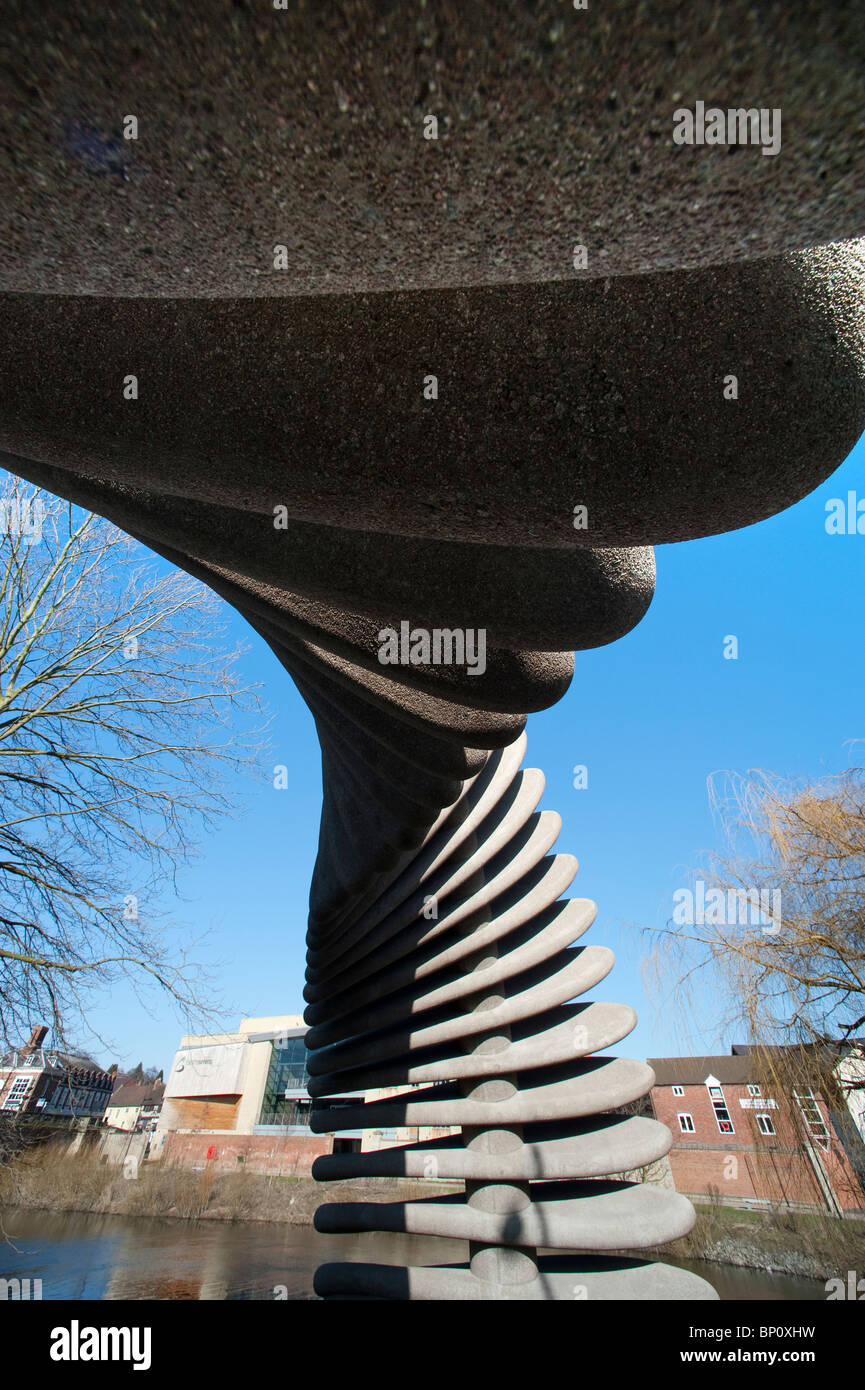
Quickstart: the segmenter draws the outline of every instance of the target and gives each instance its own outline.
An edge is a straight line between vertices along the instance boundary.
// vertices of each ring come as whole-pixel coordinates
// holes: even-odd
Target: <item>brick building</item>
[[[715,1197],[723,1203],[763,1205],[779,1204],[797,1208],[828,1211],[834,1215],[865,1212],[865,1187],[835,1129],[829,1107],[821,1095],[803,1087],[787,1098],[767,1093],[755,1076],[755,1062],[750,1049],[734,1049],[731,1055],[648,1059],[657,1079],[650,1096],[653,1112],[674,1134],[669,1157],[676,1189],[692,1197]]]
[[[161,1110],[165,1088],[162,1082],[148,1082],[144,1083],[126,1082],[118,1087],[111,1096],[105,1112],[105,1123],[112,1128],[132,1132],[150,1132],[155,1130]]]
[[[25,1046],[13,1049],[0,1056],[0,1112],[8,1116],[101,1121],[112,1092],[114,1077],[88,1057],[45,1047],[44,1042],[49,1030],[44,1025],[34,1028],[29,1041]]]

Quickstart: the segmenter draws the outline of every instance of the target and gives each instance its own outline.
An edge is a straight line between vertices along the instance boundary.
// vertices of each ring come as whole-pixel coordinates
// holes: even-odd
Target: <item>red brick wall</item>
[[[802,1147],[802,1133],[788,1102],[780,1101],[776,1109],[764,1108],[774,1124],[776,1135],[762,1135],[755,1120],[758,1109],[742,1108],[739,1099],[757,1099],[749,1096],[747,1085],[723,1084],[722,1090],[734,1129],[733,1135],[721,1135],[706,1085],[684,1085],[684,1096],[674,1096],[670,1085],[654,1087],[651,1097],[656,1117],[671,1128],[674,1143],[669,1156],[676,1189],[690,1195],[708,1195],[713,1188],[723,1198],[749,1198],[825,1207],[825,1201],[811,1164]],[[831,1126],[826,1105],[820,1100],[819,1106],[831,1137],[830,1151],[816,1150],[827,1177],[843,1210],[865,1210],[865,1195]],[[694,1133],[681,1132],[677,1113],[690,1113],[694,1124]]]
[[[774,1202],[821,1207],[826,1205],[810,1163],[801,1152],[778,1150],[762,1152],[745,1148],[720,1150],[676,1147],[671,1151],[670,1160],[676,1189],[690,1195],[709,1195],[714,1188],[721,1198],[756,1198]]]
[[[308,1176],[315,1157],[331,1152],[332,1136],[287,1136],[173,1133],[168,1134],[160,1156],[164,1162],[186,1167],[200,1164],[218,1171],[238,1171],[244,1169],[256,1173],[280,1176]],[[215,1152],[211,1160],[206,1157],[212,1147]]]

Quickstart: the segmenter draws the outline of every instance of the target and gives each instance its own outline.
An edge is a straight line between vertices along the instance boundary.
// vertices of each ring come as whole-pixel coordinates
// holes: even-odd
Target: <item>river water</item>
[[[0,1277],[41,1279],[43,1300],[249,1300],[313,1298],[312,1281],[315,1266],[329,1260],[353,1260],[412,1265],[459,1262],[468,1258],[463,1242],[384,1234],[321,1236],[310,1227],[275,1223],[164,1220],[64,1213],[15,1211],[4,1214],[0,1236]],[[823,1282],[695,1261],[677,1261],[713,1283],[722,1299],[759,1300],[826,1300]]]

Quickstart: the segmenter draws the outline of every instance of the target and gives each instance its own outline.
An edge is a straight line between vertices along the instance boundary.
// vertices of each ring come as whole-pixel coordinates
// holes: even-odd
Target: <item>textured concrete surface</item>
[[[82,1],[63,9],[7,0],[0,184],[0,284],[9,289],[92,294],[262,296],[571,279],[574,242],[589,246],[589,274],[602,276],[747,259],[865,233],[865,168],[861,92],[865,39],[859,5],[812,0],[754,5],[748,0],[605,0],[579,12],[563,0],[429,0],[422,6],[395,0],[293,0],[280,12],[267,0],[214,0],[203,9],[180,0]],[[756,149],[674,146],[672,112],[699,99],[725,107],[781,108],[782,152],[766,158]],[[273,270],[273,245],[287,246],[288,270]],[[127,113],[139,116],[138,140],[122,138]],[[439,140],[422,138],[427,114],[439,118]]]
[[[716,533],[756,521],[804,496],[840,464],[858,436],[865,413],[863,346],[863,246],[845,244],[747,264],[561,284],[263,301],[190,301],[11,296],[2,301],[0,390],[5,398],[0,448],[122,489],[166,545],[194,529],[202,561],[226,559],[264,581],[280,561],[291,574],[291,534],[274,528],[274,507],[285,506],[291,519],[376,534],[344,557],[335,574],[360,553],[359,591],[376,546],[386,554],[389,536],[525,547],[640,546]],[[423,399],[424,376],[432,371],[440,379],[438,400]],[[138,376],[138,400],[124,399],[123,379]],[[727,374],[738,377],[738,400],[723,398]],[[588,527],[574,528],[574,506],[588,507]],[[309,549],[328,544],[320,531],[309,534]]]
[[[457,1267],[405,1269],[387,1265],[325,1264],[316,1272],[315,1289],[323,1297],[432,1301],[447,1300],[474,1301],[574,1301],[575,1297],[591,1301],[694,1301],[713,1300],[717,1297],[711,1285],[689,1272],[672,1266],[629,1258],[582,1255],[561,1257],[549,1256],[539,1258],[537,1279],[496,1286],[467,1269]]]
[[[602,1255],[537,1256],[538,1245],[604,1250],[674,1239],[692,1220],[687,1203],[625,1183],[587,1183],[656,1160],[670,1140],[665,1126],[602,1113],[645,1095],[653,1080],[646,1065],[606,1055],[635,1023],[627,1006],[582,997],[609,974],[612,953],[588,941],[594,904],[566,898],[577,860],[554,849],[559,817],[537,811],[542,775],[521,768],[526,715],[562,697],[578,651],[623,637],[647,612],[655,581],[652,545],[714,534],[766,518],[807,494],[842,462],[865,423],[863,319],[865,168],[861,97],[865,31],[858,5],[608,0],[583,12],[556,0],[293,3],[282,12],[263,0],[219,0],[204,11],[173,0],[127,4],[90,0],[59,12],[9,0],[0,118],[0,462],[36,483],[105,515],[231,601],[271,646],[310,708],[322,748],[323,817],[310,897],[307,986],[316,1126],[323,1132],[350,1122],[328,1099],[353,1089],[396,1088],[354,1114],[356,1123],[463,1125],[462,1135],[377,1155],[336,1155],[318,1161],[321,1178],[430,1173],[465,1179],[459,1200],[322,1209],[327,1229],[403,1229],[463,1236],[470,1244],[466,1268],[405,1270],[358,1264],[323,1268],[318,1292],[332,1297],[567,1298],[709,1298],[709,1286],[675,1269]],[[781,111],[782,149],[674,145],[672,112],[697,103]],[[486,668],[379,662],[379,632],[399,625],[484,629]],[[438,140],[424,140],[425,117],[437,117]],[[126,116],[138,118],[137,140],[123,139]]]

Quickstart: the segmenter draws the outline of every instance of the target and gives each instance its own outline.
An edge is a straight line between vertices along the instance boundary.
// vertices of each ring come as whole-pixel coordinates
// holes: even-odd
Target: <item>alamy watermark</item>
[[[847,1270],[846,1282],[841,1277],[831,1278],[825,1283],[827,1301],[839,1300],[860,1301],[865,1301],[865,1278],[859,1278],[855,1270]]]
[[[781,893],[779,889],[726,889],[707,887],[704,881],[698,879],[693,888],[677,889],[673,896],[675,905],[672,920],[677,925],[710,925],[725,926],[746,925],[759,926],[766,935],[778,934],[781,911]]]
[[[865,499],[859,499],[855,490],[849,490],[846,499],[840,498],[831,498],[825,504],[826,517],[825,522],[825,532],[830,535],[850,535],[865,534]]]
[[[401,621],[399,632],[392,628],[381,629],[376,636],[379,644],[378,661],[384,665],[450,665],[465,666],[468,675],[482,675],[486,668],[486,629],[411,628],[409,621]]]
[[[42,1290],[43,1286],[41,1278],[10,1278],[2,1277],[0,1281],[0,1301],[21,1301],[42,1300],[43,1295]]]
[[[673,114],[673,142],[677,145],[760,145],[763,156],[776,156],[781,149],[781,110],[777,108],[706,108],[704,101],[696,101],[694,111],[679,107]]]
[[[41,498],[20,497],[0,498],[0,534],[23,536],[28,543],[33,543],[41,540],[43,525],[46,514],[46,506]]]
[[[130,1362],[134,1371],[150,1369],[152,1361],[152,1331],[151,1327],[107,1326],[99,1327],[83,1326],[74,1318],[68,1327],[59,1325],[52,1330],[49,1354],[52,1361],[61,1362],[93,1361]]]

